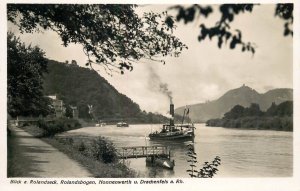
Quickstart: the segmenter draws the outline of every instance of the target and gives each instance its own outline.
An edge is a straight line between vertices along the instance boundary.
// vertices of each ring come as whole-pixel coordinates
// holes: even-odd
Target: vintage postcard
[[[266,191],[299,190],[299,121],[299,41],[299,2],[295,1],[248,1],[44,1],[1,1],[1,103],[1,137],[1,190],[154,190],[262,190]]]

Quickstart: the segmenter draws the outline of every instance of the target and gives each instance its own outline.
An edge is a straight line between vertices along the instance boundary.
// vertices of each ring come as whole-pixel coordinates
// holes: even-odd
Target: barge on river
[[[183,123],[174,125],[174,105],[172,104],[170,104],[170,112],[171,116],[170,123],[168,124],[163,125],[163,126],[160,132],[157,131],[149,134],[149,135],[150,140],[193,140],[195,135],[194,130],[195,128],[193,124],[183,124],[184,120],[184,118],[188,116],[189,112],[189,110],[187,107],[184,111],[182,122]]]

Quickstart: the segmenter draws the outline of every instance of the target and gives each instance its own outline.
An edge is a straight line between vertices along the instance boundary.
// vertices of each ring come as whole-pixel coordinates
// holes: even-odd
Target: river
[[[221,166],[219,166],[217,175],[214,177],[288,177],[293,175],[293,133],[280,131],[252,130],[242,130],[217,127],[206,127],[205,124],[196,124],[194,147],[197,157],[197,169],[201,168],[204,162],[210,162],[218,155],[221,159]],[[190,177],[186,171],[189,167],[187,160],[187,145],[192,143],[192,141],[183,142],[157,141],[150,140],[147,136],[149,133],[160,129],[161,125],[130,125],[130,127],[118,127],[111,125],[103,127],[87,127],[63,133],[66,136],[76,136],[81,135],[94,137],[95,136],[102,136],[106,137],[113,142],[116,147],[131,146],[149,146],[154,145],[171,146],[171,158],[175,160],[175,166],[173,171],[154,167],[147,167],[144,158],[127,160],[126,164],[138,172],[141,177]]]

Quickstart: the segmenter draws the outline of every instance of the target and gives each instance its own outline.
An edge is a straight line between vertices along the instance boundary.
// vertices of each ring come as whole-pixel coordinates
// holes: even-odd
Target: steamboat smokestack
[[[170,105],[170,116],[171,114],[170,125],[173,126],[174,126],[174,105],[172,102]]]

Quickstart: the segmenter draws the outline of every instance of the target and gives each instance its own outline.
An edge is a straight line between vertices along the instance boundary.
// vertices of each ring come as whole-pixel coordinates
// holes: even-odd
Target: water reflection
[[[174,175],[174,170],[164,169],[165,168],[150,166],[146,165],[147,172],[146,177],[152,178],[163,177],[173,177]]]
[[[196,124],[195,137],[193,141],[148,140],[147,135],[152,131],[159,130],[161,125],[132,125],[128,128],[118,128],[114,126],[96,127],[83,128],[64,133],[65,136],[70,136],[81,135],[93,137],[101,136],[105,136],[114,143],[116,147],[133,146],[167,146],[171,148],[171,158],[175,160],[175,166],[173,171],[160,168],[148,167],[146,165],[145,158],[135,159],[128,160],[129,166],[138,171],[142,177],[190,177],[186,171],[189,167],[187,160],[187,145],[192,144],[197,155],[197,169],[200,169],[203,163],[207,161],[211,161],[217,156],[221,156],[222,162],[217,177],[275,177],[292,176],[293,168],[293,136],[292,132],[264,131],[262,130],[241,130],[221,128],[215,128],[207,127],[203,124]]]

